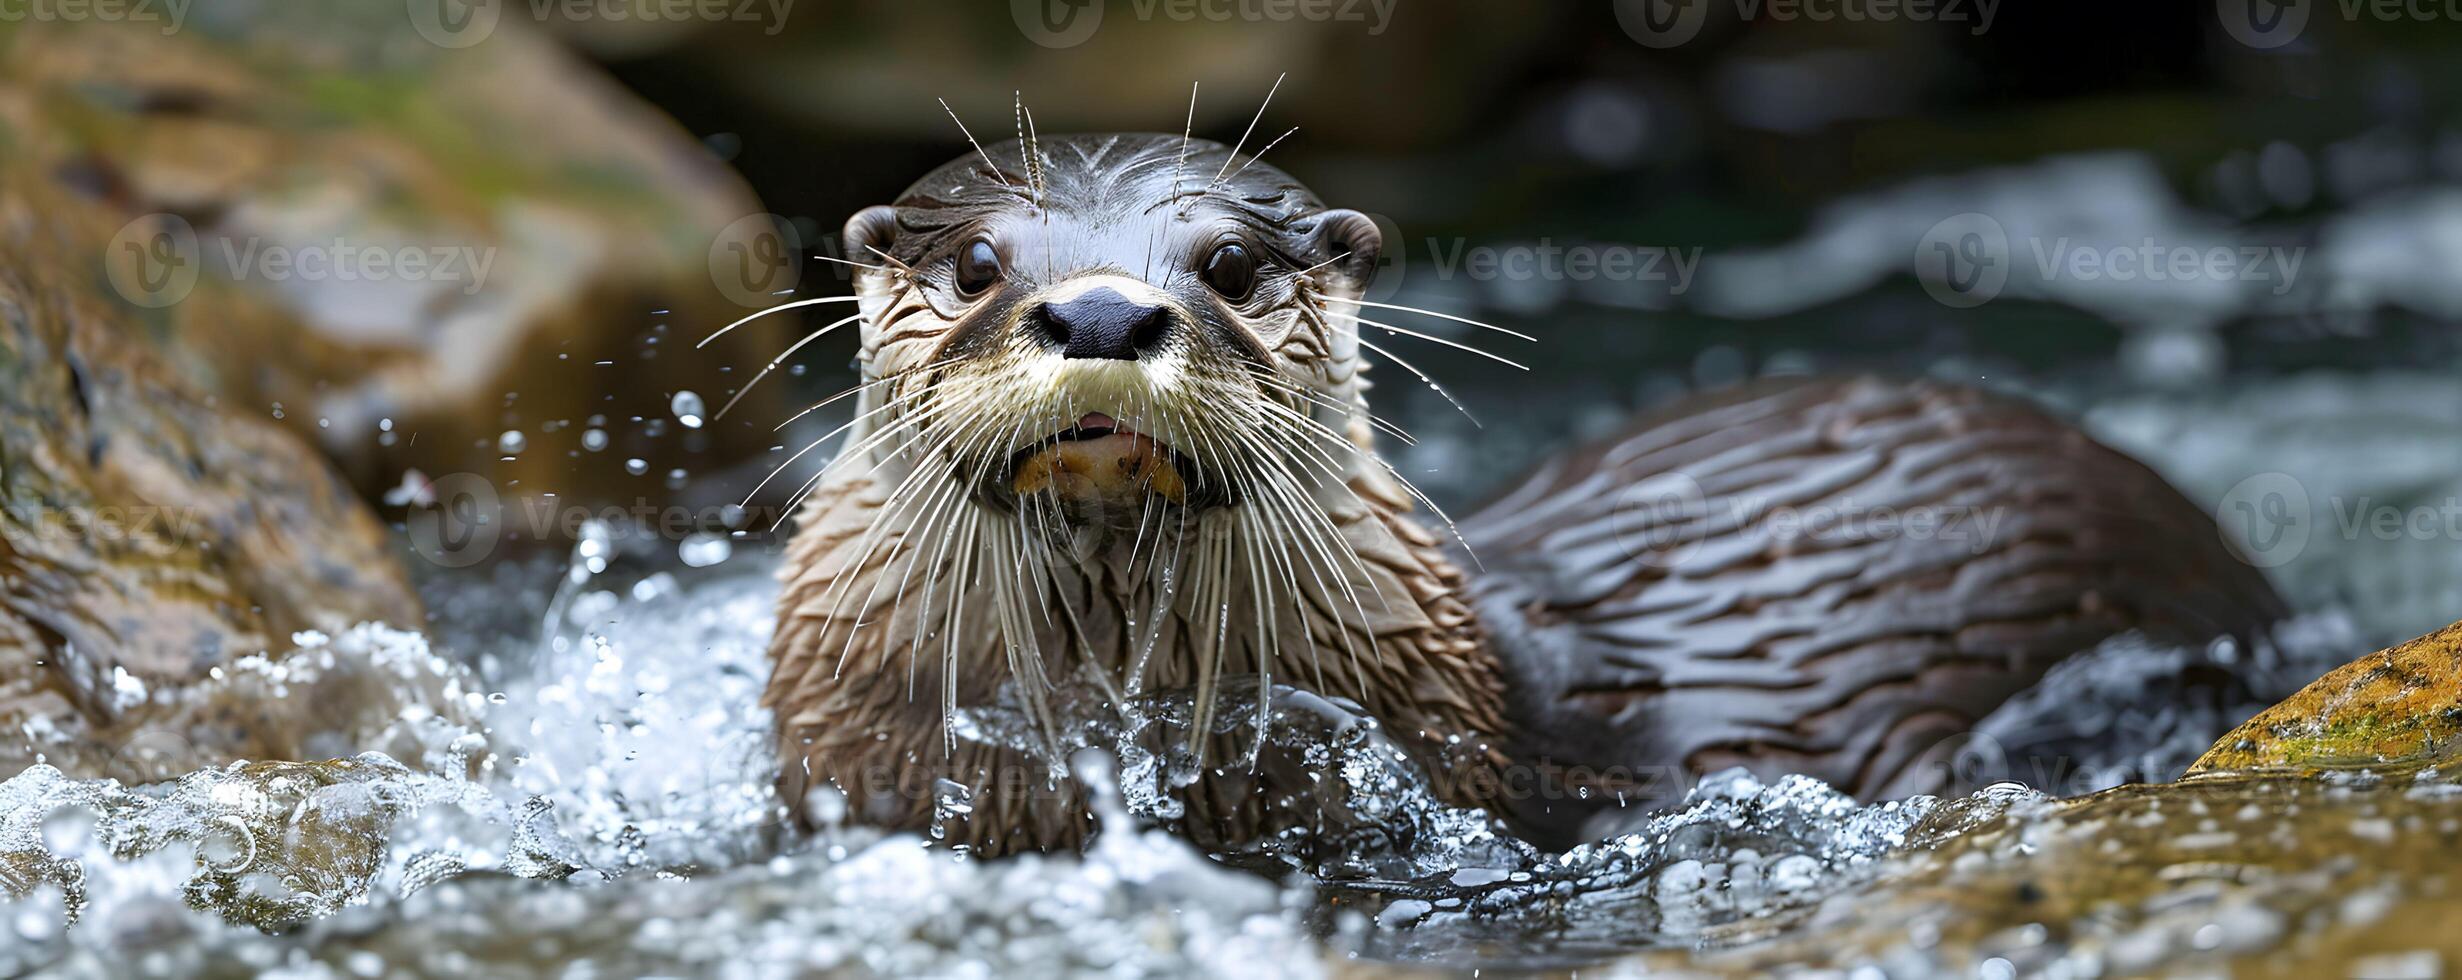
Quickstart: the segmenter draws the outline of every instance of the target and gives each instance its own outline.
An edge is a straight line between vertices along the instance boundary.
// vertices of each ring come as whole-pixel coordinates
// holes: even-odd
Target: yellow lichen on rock
[[[2217,771],[2274,768],[2319,769],[2370,767],[2437,756],[2451,749],[2462,730],[2462,622],[2362,658],[2331,672],[2226,734],[2188,770],[2191,775]]]

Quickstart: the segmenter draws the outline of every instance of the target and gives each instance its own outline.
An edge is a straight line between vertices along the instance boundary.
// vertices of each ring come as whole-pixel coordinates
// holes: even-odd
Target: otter
[[[2233,558],[2206,517],[2148,470],[2017,401],[1950,386],[1831,381],[1752,389],[1666,413],[1624,436],[1556,461],[1458,527],[1378,455],[1365,351],[1427,378],[1362,335],[1410,311],[1364,298],[1383,244],[1371,218],[1324,202],[1274,165],[1184,133],[1053,136],[977,147],[846,223],[862,369],[843,450],[808,484],[786,559],[765,704],[776,717],[785,802],[835,786],[859,821],[934,834],[982,855],[1076,847],[1094,828],[1084,795],[1060,770],[1063,703],[1142,704],[1157,692],[1191,691],[1183,750],[1194,761],[1179,828],[1211,841],[1264,833],[1258,800],[1273,791],[1255,778],[1254,753],[1216,713],[1228,678],[1354,700],[1396,743],[1436,765],[1446,802],[1484,808],[1538,840],[1569,841],[1599,808],[1646,801],[1647,789],[1598,774],[1731,763],[1811,773],[1853,789],[1901,788],[1935,743],[2099,638],[2132,629],[2195,640],[2256,630],[2282,610],[2259,574]],[[2003,539],[1965,553],[1920,540],[1790,538],[1705,503],[1745,496],[1794,507],[1861,491],[1896,508],[1951,504],[2017,511]],[[958,736],[961,716],[999,703],[1027,720],[1027,741]],[[1705,506],[1672,514],[1633,505],[1631,490],[1682,475]]]

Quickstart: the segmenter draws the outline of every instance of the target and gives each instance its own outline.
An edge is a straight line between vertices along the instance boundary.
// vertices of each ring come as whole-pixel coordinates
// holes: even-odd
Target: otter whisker
[[[752,321],[774,313],[837,302],[857,302],[861,298],[856,296],[829,296],[795,301],[764,309],[733,322],[706,337],[695,345],[695,349],[703,348],[720,337]]]
[[[773,427],[773,432],[780,431],[812,413],[851,395],[857,395],[883,385],[893,384],[904,379],[897,377],[891,377],[862,382],[804,408]],[[890,405],[884,405],[879,408],[895,407]]]
[[[1526,341],[1537,342],[1535,337],[1495,325],[1451,314],[1414,307],[1336,296],[1326,296],[1329,301],[1350,303],[1359,306],[1410,312],[1491,330]]]
[[[1042,205],[1042,196],[1035,177],[1034,163],[1031,154],[1031,144],[1027,141],[1021,90],[1013,90],[1013,124],[1022,166],[1034,204],[1039,210]]]
[[[723,419],[748,392],[802,348],[839,328],[862,319],[863,314],[859,312],[833,322],[806,335],[769,362],[755,375],[753,379],[736,392],[713,418],[713,420]]]
[[[1453,520],[1414,483],[1404,476],[1388,462],[1373,454],[1362,454],[1363,458],[1375,464],[1378,471],[1392,480],[1408,495],[1438,518],[1477,565],[1479,561],[1474,551],[1460,533]],[[1305,416],[1297,416],[1305,423],[1303,428],[1330,442],[1355,450],[1348,441],[1316,421]]]
[[[1417,445],[1418,441],[1413,434],[1379,415],[1355,405],[1338,402],[1327,396],[1273,379],[1260,377],[1259,381],[1268,387],[1311,405],[1321,407],[1353,417],[1365,418],[1378,429],[1393,436],[1407,445]]]
[[[1361,325],[1383,329],[1394,334],[1425,340],[1473,354],[1521,370],[1530,370],[1527,366],[1476,347],[1433,335],[1398,327],[1346,313],[1328,312],[1328,316],[1350,319]]]
[[[740,505],[749,506],[752,498],[757,497],[760,491],[796,461],[813,450],[827,443],[830,439],[872,417],[892,409],[895,405],[882,405],[864,413],[860,413],[835,429],[810,442],[786,459],[767,476],[757,483]],[[848,394],[863,390],[862,385],[830,399],[834,401]]]
[[[1361,336],[1357,341],[1362,347],[1386,358],[1415,376],[1450,403],[1476,427],[1484,427],[1465,406],[1433,378],[1406,360]]]
[[[876,272],[886,275],[897,275],[896,271],[887,266],[858,262],[825,254],[815,253],[811,257],[818,260],[842,264],[852,267]]]
[[[1355,550],[1318,508],[1305,505],[1296,490],[1299,482],[1277,455],[1267,454],[1254,472],[1258,475],[1251,482],[1250,494],[1266,493],[1274,496],[1279,506],[1262,509],[1274,515],[1279,527],[1289,527],[1279,522],[1283,513],[1305,514],[1315,522],[1306,535],[1296,535],[1303,546],[1315,547],[1338,583],[1357,614],[1360,627],[1366,629],[1367,614],[1348,576],[1334,570],[1332,552],[1314,539],[1319,536],[1333,538],[1358,572],[1361,580],[1376,586],[1378,597],[1389,613],[1392,609],[1391,597],[1386,595]],[[1357,492],[1345,483],[1339,468],[1321,448],[1301,442],[1298,447],[1318,453],[1330,482],[1358,499]],[[1347,629],[1341,628],[1341,617],[1328,609],[1326,618],[1335,623],[1347,657],[1356,663],[1357,653]],[[1263,402],[1270,408],[1303,420],[1304,416],[1269,402]],[[1330,605],[1331,595],[1319,577],[1319,587]],[[1280,478],[1268,478],[1264,466],[1269,464]],[[1267,426],[1269,434],[1280,435]]]
[[[853,550],[855,567],[868,565],[888,531],[902,514],[909,516],[906,524],[897,534],[900,550],[907,549],[918,523],[922,520],[922,508],[915,505],[928,498],[922,493],[929,482],[921,478],[921,470],[910,470],[898,483],[887,491],[875,515]],[[842,610],[847,591],[842,582],[832,588],[829,606],[833,617]],[[873,589],[864,600],[862,608],[868,608],[877,597],[881,579],[887,576],[875,577]],[[934,485],[934,493],[949,492],[953,489],[944,483]],[[882,433],[895,433],[909,426],[893,425],[883,429]],[[856,456],[860,445],[841,454],[840,460]],[[812,479],[816,483],[835,465],[834,461]],[[913,571],[910,557],[907,572]],[[849,635],[850,650],[854,638]]]
[[[1256,736],[1252,742],[1248,760],[1252,768],[1261,753],[1268,730],[1272,690],[1271,681],[1271,665],[1280,657],[1280,630],[1276,629],[1271,604],[1268,599],[1260,549],[1266,531],[1259,527],[1258,511],[1252,508],[1243,511],[1240,524],[1246,531],[1243,551],[1247,570],[1248,590],[1255,619],[1254,643],[1258,677]]]
[[[1205,570],[1204,591],[1198,612],[1212,615],[1212,633],[1196,657],[1199,667],[1196,708],[1190,733],[1190,749],[1202,760],[1205,737],[1211,726],[1229,635],[1231,574],[1229,540],[1233,533],[1226,525],[1237,519],[1220,511],[1209,511],[1199,520],[1200,558]]]
[[[921,645],[927,634],[923,622],[930,614],[943,577],[942,569],[956,536],[938,525],[940,514],[950,506],[964,499],[960,481],[940,481],[944,491],[937,495],[942,501],[933,505],[926,527],[935,530],[932,550],[923,587],[923,603],[916,614],[916,626],[909,651],[909,672],[921,654]],[[911,563],[901,581],[892,614],[894,620],[896,608],[902,605],[907,592],[906,577],[912,575],[914,567]],[[963,583],[961,578],[958,594],[951,597],[952,606],[964,606]],[[959,507],[960,511],[970,514],[976,512],[971,508]],[[885,643],[882,655],[885,663],[889,647]],[[977,425],[976,432],[986,427]],[[951,435],[951,442],[957,438],[956,434]]]
[[[1279,87],[1287,77],[1287,72],[1279,74],[1246,130],[1226,155],[1223,164],[1210,183],[1220,183],[1248,137],[1253,134]]]
[[[948,403],[934,403],[915,415],[856,439],[801,487],[789,507],[789,511],[827,475],[847,460],[868,458],[884,442],[899,435],[903,431],[938,414],[950,414],[956,410],[943,407]],[[876,415],[903,407],[894,401],[873,409],[817,440],[815,444],[826,442],[828,438]],[[918,430],[908,441],[885,455],[893,459],[926,434]],[[866,473],[877,470],[879,463],[877,458]]]
[[[1172,176],[1170,200],[1177,202],[1180,198],[1180,184],[1185,165],[1189,155],[1193,133],[1193,118],[1197,100],[1199,82],[1192,80],[1191,95],[1183,135]]]
[[[918,532],[930,533],[945,502],[961,493],[954,485],[943,483],[933,488],[928,496],[920,492],[921,482],[912,474],[892,492],[892,498],[905,497],[904,505],[884,505],[873,530],[886,529],[900,514],[906,515],[906,525],[898,532],[892,553],[883,560],[884,574],[872,576],[872,586],[857,608],[858,615],[879,599],[881,586],[890,578],[885,572],[888,561],[902,560],[903,566],[889,612],[879,620],[884,624],[896,624],[914,574],[925,557],[925,547],[917,543]],[[867,567],[883,540],[868,531],[855,550],[855,567]],[[832,616],[839,615],[851,593],[850,585],[855,577],[850,575],[847,583],[834,584],[828,597]],[[851,630],[839,656],[836,672],[842,672],[859,636]],[[923,612],[918,612],[913,630],[921,634]],[[884,661],[893,642],[882,642],[882,657]],[[910,485],[918,487],[917,493],[905,492]]]
[[[1266,489],[1278,495],[1284,509],[1305,516],[1315,522],[1308,528],[1309,534],[1302,539],[1304,544],[1318,544],[1332,573],[1359,614],[1363,629],[1368,618],[1356,590],[1350,586],[1348,576],[1333,567],[1332,552],[1313,540],[1317,536],[1325,537],[1340,545],[1344,556],[1348,558],[1361,579],[1377,589],[1377,596],[1388,612],[1392,611],[1391,597],[1384,594],[1362,558],[1320,509],[1306,506],[1299,496],[1295,478],[1277,462],[1282,475],[1282,481],[1259,481]],[[1336,476],[1337,484],[1363,507],[1369,506],[1348,483]],[[1286,432],[1273,432],[1287,446],[1292,445]]]
[[[945,99],[936,99],[976,151],[992,174],[1013,191],[1018,189],[999,168],[950,106]]]
[[[754,488],[742,504],[749,507],[751,498],[797,460],[840,434],[902,406],[893,400],[857,414],[844,423],[808,443],[776,468]],[[853,445],[845,447],[841,453],[799,489],[786,510],[791,513],[809,491],[844,459],[859,458],[868,449],[898,430],[894,425],[860,438],[849,436]],[[849,395],[865,392],[903,380],[899,378],[885,378],[857,385],[830,397],[798,413],[794,418],[799,418]],[[917,420],[928,418],[937,411],[928,408]]]
[[[1219,178],[1213,184],[1228,188],[1231,182],[1273,148],[1289,136],[1297,132],[1300,127],[1294,126],[1269,142],[1236,170],[1232,171],[1227,177]]]
[[[1043,208],[1043,195],[1048,183],[1044,160],[1039,144],[1039,134],[1035,126],[1033,114],[1030,107],[1025,107],[1024,111],[1030,157],[1037,196],[1036,205],[1041,214],[1042,222],[1048,226],[1049,209]]]

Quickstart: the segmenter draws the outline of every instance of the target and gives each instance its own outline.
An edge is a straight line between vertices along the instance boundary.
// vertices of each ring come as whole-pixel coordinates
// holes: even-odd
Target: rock
[[[2005,960],[2006,975],[2436,976],[2462,960],[2462,936],[2443,926],[2462,916],[2462,780],[2447,772],[2462,704],[2462,622],[2338,668],[2223,738],[2177,783],[2126,786],[2074,800],[2025,799],[2001,806],[1988,793],[1942,805],[1911,831],[1904,846],[1861,885],[1804,909],[1742,921],[1692,953],[1649,953],[1632,958],[1637,967],[1719,975],[1885,963],[1892,974],[1993,973],[1992,960]]]
[[[2414,763],[2449,753],[2462,729],[2462,622],[2369,655],[2326,674],[2287,699],[2253,717],[2217,741],[2189,770],[2191,776],[2212,771],[2284,768],[2307,770],[2381,767],[2389,763]]]
[[[503,495],[552,493],[577,504],[666,496],[658,480],[697,451],[747,453],[767,447],[776,403],[756,396],[723,424],[692,430],[668,420],[670,395],[687,387],[721,397],[771,356],[787,316],[759,322],[696,354],[693,342],[792,285],[801,257],[775,237],[746,189],[698,144],[511,16],[480,39],[450,36],[393,5],[202,4],[176,32],[38,19],[0,23],[0,170],[56,188],[46,219],[79,232],[79,259],[107,270],[58,283],[120,310],[173,370],[232,410],[271,418],[317,442],[366,495],[400,485],[406,472],[482,474]],[[647,481],[622,473],[626,458],[646,459]],[[521,432],[524,450],[503,450],[505,432]]]
[[[74,770],[140,777],[187,770],[203,759],[296,750],[313,713],[345,710],[346,704],[281,699],[233,713],[186,700],[180,693],[240,656],[290,648],[291,633],[377,621],[416,626],[420,609],[384,531],[371,512],[306,444],[252,413],[233,412],[164,366],[126,305],[98,295],[92,284],[102,243],[53,218],[67,209],[54,189],[22,172],[0,169],[0,734],[0,773],[13,773],[40,757]]]
[[[2219,772],[2173,784],[2127,786],[2073,801],[2021,803],[1996,813],[1983,796],[1945,805],[1916,828],[1908,851],[1879,868],[1865,884],[1793,914],[1749,920],[1703,942],[1700,951],[1643,954],[1627,964],[1645,970],[1736,976],[1882,965],[1890,976],[1995,975],[2436,976],[2436,972],[2369,972],[2391,962],[2462,963],[2462,936],[2443,926],[2462,916],[2462,895],[2451,886],[2462,869],[2462,785],[2415,766],[2362,779]]]

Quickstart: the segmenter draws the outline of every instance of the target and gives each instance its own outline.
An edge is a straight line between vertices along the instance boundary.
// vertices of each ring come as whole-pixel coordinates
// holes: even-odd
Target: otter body
[[[1618,778],[1556,775],[1739,764],[1810,772],[1861,792],[1904,786],[1930,747],[2104,635],[2141,628],[2192,639],[2252,630],[2281,609],[2261,578],[2229,557],[2206,518],[2150,472],[2022,404],[1949,387],[1825,382],[1717,396],[1552,465],[1454,531],[1421,521],[1426,501],[1376,455],[1360,326],[1411,313],[1360,300],[1381,243],[1364,215],[1327,207],[1286,174],[1217,144],[1174,135],[1067,136],[978,149],[848,223],[849,252],[878,259],[857,273],[864,382],[845,449],[813,482],[788,559],[766,703],[777,715],[786,801],[830,785],[869,823],[935,832],[985,854],[1076,846],[1091,828],[1085,801],[1056,768],[1068,726],[1060,704],[1093,701],[1128,716],[1156,692],[1189,692],[1183,752],[1196,763],[1181,829],[1220,842],[1266,832],[1260,798],[1309,788],[1267,785],[1217,709],[1226,677],[1354,699],[1398,743],[1441,769],[1440,794],[1561,840],[1598,806],[1648,801]],[[1999,508],[2007,530],[1961,552],[1935,537],[1779,536],[1730,502],[1800,506],[1859,495],[1891,508]],[[970,714],[997,707],[1023,718],[1022,733],[984,738]],[[1672,488],[1677,509],[1635,504],[1633,488]]]

